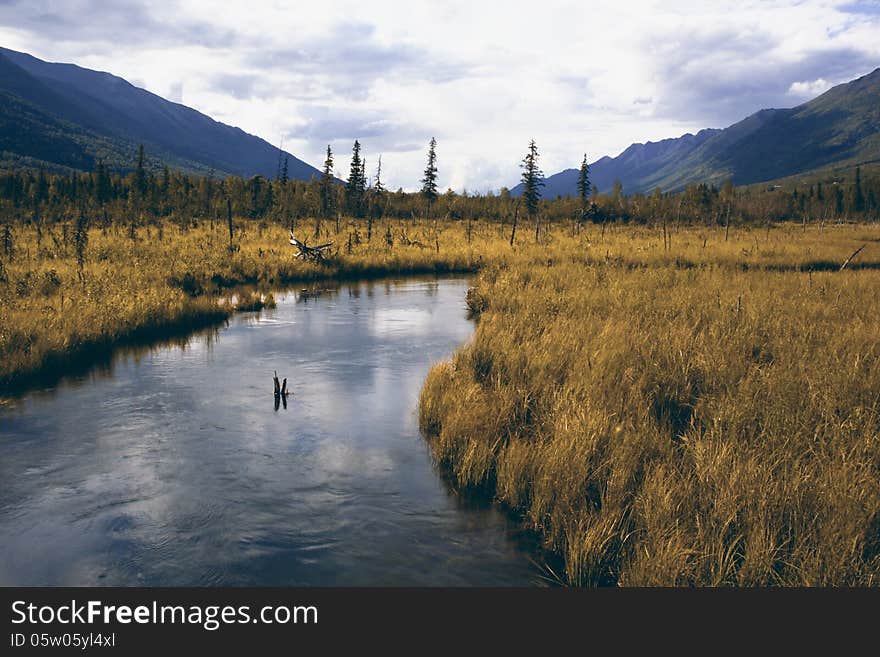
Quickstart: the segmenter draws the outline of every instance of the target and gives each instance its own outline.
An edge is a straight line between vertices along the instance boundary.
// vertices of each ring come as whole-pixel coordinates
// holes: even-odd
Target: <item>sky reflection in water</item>
[[[419,390],[428,368],[470,337],[473,327],[465,318],[466,280],[411,280],[345,285],[312,298],[297,292],[276,295],[277,309],[236,315],[227,328],[195,335],[182,346],[165,346],[120,354],[108,370],[92,372],[0,407],[0,585],[530,585],[537,579],[527,544],[503,515],[485,505],[457,498],[439,476],[418,430],[415,412]],[[273,409],[272,370],[289,380],[288,408]]]

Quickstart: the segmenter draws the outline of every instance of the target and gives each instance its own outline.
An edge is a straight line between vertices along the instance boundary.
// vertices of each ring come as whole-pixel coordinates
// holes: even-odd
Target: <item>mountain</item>
[[[870,74],[837,86],[805,104],[789,109],[764,109],[724,129],[710,129],[654,143],[633,144],[616,157],[604,157],[591,164],[591,181],[602,191],[608,191],[618,179],[626,192],[648,192],[658,187],[665,191],[676,191],[690,184],[705,182],[719,185],[728,178],[738,185],[757,183],[802,173],[833,165],[853,165],[880,161],[880,67]],[[544,198],[576,194],[577,169],[568,169],[545,178]],[[522,184],[510,189],[514,196],[521,194]]]
[[[164,99],[111,74],[87,69],[71,64],[49,63],[21,52],[0,48],[0,164],[44,165],[89,170],[100,158],[112,168],[123,170],[131,168],[138,145],[142,143],[152,159],[195,172],[273,177],[277,174],[279,148],[238,128],[218,122],[191,108]],[[286,152],[290,178],[306,180],[321,173],[313,167]]]

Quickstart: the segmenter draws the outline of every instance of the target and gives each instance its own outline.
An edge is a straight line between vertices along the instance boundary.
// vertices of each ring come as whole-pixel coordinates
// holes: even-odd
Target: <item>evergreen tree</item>
[[[433,136],[429,144],[428,160],[423,179],[421,180],[422,184],[421,193],[428,202],[429,207],[435,202],[438,196],[437,187],[436,146],[436,140]]]
[[[582,208],[586,208],[587,202],[590,195],[590,183],[589,172],[590,170],[586,154],[585,153],[580,168],[577,183],[577,191],[581,202]]]
[[[2,243],[3,241],[3,251],[7,259],[11,260],[14,252],[14,243],[10,225],[8,222],[4,224]]]
[[[865,209],[865,197],[862,189],[860,167],[856,168],[853,196],[853,203],[852,208],[854,212],[863,212]]]
[[[282,185],[286,185],[289,180],[289,158],[285,155],[281,169],[280,181]]]
[[[368,223],[368,242],[371,238],[372,232],[372,224],[374,219],[381,218],[384,213],[386,203],[387,203],[385,195],[386,190],[381,180],[381,154],[378,158],[378,162],[374,185],[371,188],[368,197],[367,209]]]
[[[160,190],[163,195],[167,195],[170,193],[171,181],[171,173],[169,168],[166,163],[163,167],[162,180]]]
[[[81,209],[75,226],[74,239],[75,250],[78,267],[81,274],[84,267],[85,259],[85,253],[88,242],[88,220],[86,216],[85,211]]]
[[[262,185],[263,177],[258,175],[253,177],[251,180],[251,217],[256,218],[262,214],[261,198],[262,194]]]
[[[381,181],[381,153],[378,158],[378,162],[376,175],[375,180],[374,189],[377,194],[380,195],[385,191],[385,189]]]
[[[367,186],[366,169],[366,159],[361,157],[361,165],[360,169],[361,171],[360,188],[362,192],[362,205],[365,200],[366,192],[368,185]]]
[[[544,186],[543,173],[540,169],[538,163],[539,156],[535,141],[531,139],[528,152],[520,165],[523,170],[522,177],[522,182],[524,186],[522,196],[529,216],[533,216],[537,214],[538,206],[541,196],[540,187]]]
[[[227,210],[227,224],[229,235],[230,248],[232,246],[234,234],[234,225],[233,220],[232,205],[230,197],[227,196],[226,200]]]
[[[99,161],[96,166],[95,179],[95,194],[97,202],[102,205],[108,202],[111,198],[112,184],[107,168],[103,161]]]
[[[324,218],[330,218],[335,211],[335,201],[336,199],[334,187],[333,168],[333,156],[330,145],[328,145],[323,169],[320,181],[320,189],[321,213]]]
[[[145,165],[145,154],[143,144],[140,144],[138,150],[138,154],[135,172],[135,187],[142,199],[146,195],[148,183]]]
[[[357,218],[363,215],[363,203],[365,191],[365,183],[364,164],[360,156],[360,145],[358,140],[355,140],[353,147],[349,178],[346,184],[345,194],[346,206],[349,213]]]
[[[37,180],[37,184],[35,196],[35,201],[38,203],[48,200],[49,192],[49,185],[45,170],[42,166],[39,169]]]

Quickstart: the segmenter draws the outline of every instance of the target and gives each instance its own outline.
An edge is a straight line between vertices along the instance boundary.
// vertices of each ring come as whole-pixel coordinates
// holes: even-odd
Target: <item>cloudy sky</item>
[[[723,127],[761,108],[795,106],[835,85],[880,67],[880,0],[698,1],[649,0],[601,2],[437,0],[433,2],[237,0],[116,0],[0,0],[0,44],[51,61],[71,62],[120,75],[135,84],[262,137],[319,167],[328,142],[337,155],[337,172],[345,176],[353,139],[361,140],[371,171],[382,153],[383,179],[390,187],[416,188],[424,165],[426,144],[433,135],[438,139],[439,183],[444,187],[483,191],[517,183],[520,161],[531,137],[537,141],[545,174],[576,166],[585,151],[591,160],[618,153],[631,143],[676,136],[706,127]]]

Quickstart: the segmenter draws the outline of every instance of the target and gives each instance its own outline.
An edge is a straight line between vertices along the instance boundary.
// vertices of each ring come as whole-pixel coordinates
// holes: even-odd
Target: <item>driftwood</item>
[[[284,378],[282,383],[279,383],[279,380],[277,376],[277,372],[275,372],[273,377],[274,387],[274,394],[277,396],[285,396],[289,394],[287,387],[287,380],[288,379]]]
[[[327,243],[314,246],[308,246],[305,241],[301,241],[295,238],[292,229],[289,233],[289,243],[293,246],[298,249],[297,258],[305,260],[310,260],[316,262],[323,262],[326,258],[326,251],[332,246],[332,242]]]
[[[839,271],[844,270],[851,261],[869,244],[865,243],[854,252],[845,260],[841,266]]]
[[[285,409],[287,408],[287,397],[289,393],[287,389],[287,381],[286,376],[281,383],[275,370],[273,378],[275,406],[276,412],[282,402]]]

